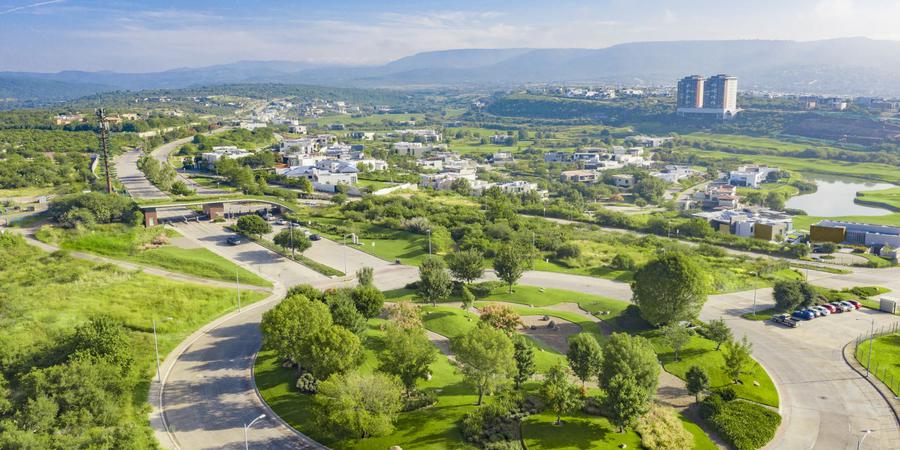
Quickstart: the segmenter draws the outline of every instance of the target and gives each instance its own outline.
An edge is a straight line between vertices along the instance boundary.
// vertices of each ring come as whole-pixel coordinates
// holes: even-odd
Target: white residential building
[[[616,174],[612,176],[613,184],[618,187],[626,189],[631,189],[635,184],[635,179],[634,175],[630,174]]]
[[[728,179],[728,183],[735,186],[758,188],[760,184],[766,181],[770,173],[779,171],[778,169],[765,166],[754,165],[740,166],[737,170],[729,172]]]
[[[442,140],[442,134],[434,130],[428,129],[408,129],[404,130],[395,130],[395,134],[401,136],[406,136],[411,135],[415,137],[419,137],[426,142],[438,142]]]
[[[205,152],[201,154],[201,158],[205,161],[208,166],[213,166],[221,160],[226,159],[238,159],[252,155],[253,153],[240,149],[235,146],[214,146],[212,152]]]
[[[400,155],[408,156],[421,157],[432,150],[432,147],[418,142],[397,142],[392,145],[393,152]]]
[[[290,154],[309,154],[318,153],[319,145],[314,138],[301,138],[297,139],[283,139],[280,144],[280,149],[283,153]]]
[[[527,193],[532,191],[536,191],[538,187],[537,183],[520,180],[515,181],[498,183],[495,186],[499,188],[502,192],[513,194],[518,194]]]

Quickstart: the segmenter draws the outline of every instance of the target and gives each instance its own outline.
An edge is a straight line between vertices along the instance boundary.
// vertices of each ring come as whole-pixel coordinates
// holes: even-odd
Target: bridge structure
[[[232,199],[224,199],[206,200],[138,205],[144,216],[144,223],[146,227],[151,227],[159,224],[160,220],[159,215],[160,211],[183,209],[190,209],[198,207],[202,208],[202,213],[211,220],[225,217],[226,206],[230,204],[264,204],[270,206],[281,214],[293,211],[293,207],[285,203],[272,200],[253,198],[234,198]]]

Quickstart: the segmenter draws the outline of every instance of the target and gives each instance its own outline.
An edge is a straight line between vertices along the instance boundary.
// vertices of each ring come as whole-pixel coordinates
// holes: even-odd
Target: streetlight
[[[754,285],[753,306],[753,314],[755,317],[756,313],[756,307],[757,293],[758,285],[754,279]],[[757,272],[751,272],[749,273],[755,277],[759,276]]]
[[[248,424],[244,426],[245,444],[245,450],[249,450],[248,432],[250,427],[257,421],[266,417],[266,414],[261,414]]]
[[[874,431],[870,429],[866,429],[868,430],[864,430],[864,434],[863,435],[858,442],[857,449],[857,450],[861,450],[863,442],[868,435]]]
[[[240,290],[239,273],[239,268],[237,265],[235,268],[236,282],[237,290],[237,294],[238,312],[242,311],[241,310],[241,294]]]

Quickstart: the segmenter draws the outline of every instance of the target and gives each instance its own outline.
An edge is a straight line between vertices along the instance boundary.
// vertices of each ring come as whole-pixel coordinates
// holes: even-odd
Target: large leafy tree
[[[238,232],[249,235],[258,236],[271,232],[271,225],[264,219],[257,215],[253,214],[240,217],[237,221],[235,228]]]
[[[356,367],[362,362],[363,350],[359,337],[342,326],[333,325],[309,337],[308,352],[310,357],[306,364],[313,376],[319,380],[323,380],[336,373],[345,373]]]
[[[282,230],[274,236],[273,240],[275,244],[280,246],[285,249],[293,249],[302,252],[311,247],[311,242],[307,236],[298,229],[287,228]]]
[[[523,383],[529,380],[535,372],[534,351],[533,346],[529,344],[524,336],[520,335],[513,336],[514,352],[514,357],[516,369],[516,373],[513,377],[516,389],[520,389]]]
[[[275,351],[282,358],[303,364],[309,355],[307,342],[311,336],[331,326],[332,318],[328,308],[324,303],[310,300],[301,295],[292,295],[264,314],[261,323],[264,344]]]
[[[451,279],[444,264],[443,260],[435,256],[427,256],[423,260],[419,267],[419,271],[420,279],[418,284],[417,293],[421,298],[436,305],[438,301],[442,301],[450,296],[452,285]]]
[[[407,393],[415,390],[417,381],[426,377],[429,371],[430,365],[436,360],[437,350],[430,342],[423,329],[419,327],[415,328],[404,329],[394,325],[389,325],[386,331],[384,341],[384,349],[378,355],[380,362],[379,368],[383,372],[397,376],[405,387]]]
[[[497,252],[494,259],[493,267],[498,277],[508,285],[508,292],[512,293],[512,287],[531,266],[531,262],[530,253],[520,246],[513,244],[504,244]]]
[[[366,319],[359,311],[350,296],[349,292],[343,290],[331,291],[326,299],[332,318],[334,324],[339,325],[359,336],[366,330],[367,323]]]
[[[514,349],[511,339],[503,331],[486,326],[480,325],[451,341],[451,348],[456,357],[465,378],[468,382],[476,387],[479,395],[477,404],[481,405],[484,393],[504,383],[515,370]]]
[[[677,251],[667,251],[636,271],[632,282],[633,302],[639,306],[642,317],[655,326],[696,318],[707,297],[708,281],[698,264],[685,254]]]
[[[392,324],[404,329],[417,328],[422,326],[421,314],[417,305],[408,300],[401,300],[388,306],[388,318]]]
[[[716,348],[717,352],[722,344],[732,339],[732,332],[723,319],[713,319],[706,326],[705,333],[707,338],[708,338],[717,344]]]
[[[556,414],[556,425],[561,425],[561,415],[566,413],[578,407],[581,403],[581,398],[579,389],[570,382],[568,378],[567,368],[560,361],[548,371],[540,388],[540,394],[542,399],[549,410]]]
[[[660,368],[656,354],[649,340],[640,336],[632,336],[625,333],[613,333],[607,341],[603,349],[604,356],[600,376],[601,386],[608,390],[611,380],[618,374],[634,380],[638,386],[646,391],[648,396],[653,394],[656,390]]]
[[[388,435],[393,431],[397,415],[402,408],[401,391],[401,384],[394,378],[382,373],[363,374],[355,372],[348,374],[336,374],[318,384],[318,391],[314,398],[317,408],[316,420],[321,427],[337,437],[346,437],[363,438]]]
[[[455,252],[448,254],[445,258],[449,269],[454,278],[466,284],[470,283],[482,277],[484,270],[484,259],[482,253],[475,249],[469,249]]]
[[[123,374],[128,374],[133,364],[133,344],[122,325],[107,316],[99,316],[91,319],[86,323],[77,327],[73,338],[74,358],[86,358],[90,360],[102,359],[108,361],[115,367],[119,367]]]
[[[651,394],[644,389],[635,378],[619,372],[611,378],[607,384],[605,390],[607,394],[603,401],[609,419],[617,428],[619,432],[624,432],[624,428],[634,425],[639,418],[649,409]]]
[[[582,333],[575,336],[570,340],[567,355],[569,366],[575,374],[582,382],[582,389],[588,380],[599,377],[600,372],[602,368],[603,358],[602,348],[597,341],[592,335],[586,333]]]
[[[382,292],[376,288],[370,285],[361,285],[351,290],[350,295],[356,307],[361,314],[368,319],[374,318],[381,314],[384,307],[384,296]]]

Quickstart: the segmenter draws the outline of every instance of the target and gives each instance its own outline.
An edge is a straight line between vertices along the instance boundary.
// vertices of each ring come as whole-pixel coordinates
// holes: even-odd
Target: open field
[[[886,208],[896,212],[900,212],[900,187],[896,187],[887,189],[874,191],[862,191],[857,194],[856,202],[861,204]]]
[[[117,259],[152,266],[199,277],[223,281],[235,281],[238,275],[241,283],[259,286],[271,286],[270,282],[218,255],[205,248],[183,248],[167,243],[173,239],[180,237],[176,231],[161,227],[145,228],[115,224],[111,225],[98,225],[89,230],[75,229],[68,230],[59,228],[44,227],[35,234],[42,241],[69,250],[86,252]],[[153,244],[154,240],[160,244]]]
[[[808,231],[810,225],[815,224],[822,220],[832,220],[885,225],[900,226],[900,212],[896,212],[890,214],[878,216],[849,216],[831,217],[801,216],[793,216],[793,224],[795,229],[804,231]]]
[[[424,114],[408,113],[394,113],[390,114],[377,114],[358,117],[348,114],[323,116],[316,119],[320,126],[325,126],[338,123],[348,125],[366,125],[378,128],[385,128],[385,122],[400,122],[412,120],[419,121],[424,120]],[[409,128],[416,128],[411,126]]]
[[[871,345],[871,364],[870,368],[871,372],[891,388],[892,392],[896,395],[900,395],[900,332],[896,332],[875,338],[874,342],[867,340],[860,343],[857,347],[855,353],[856,359],[865,367],[869,362],[870,343]]]

